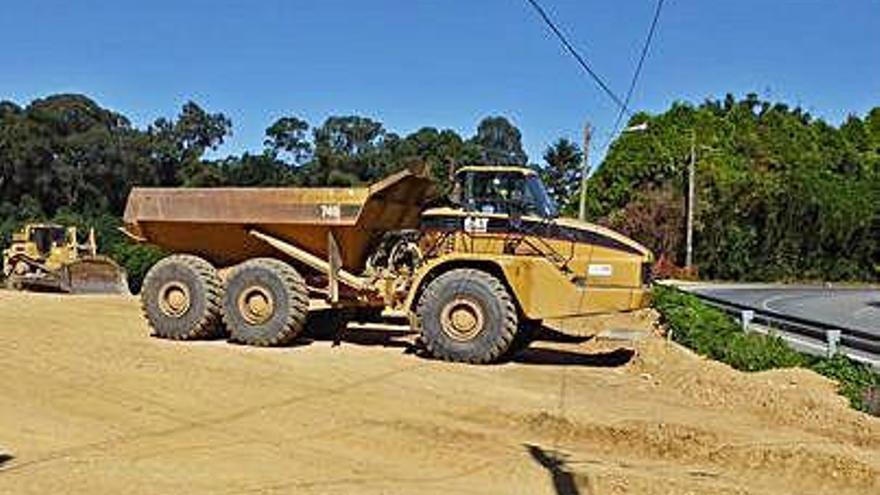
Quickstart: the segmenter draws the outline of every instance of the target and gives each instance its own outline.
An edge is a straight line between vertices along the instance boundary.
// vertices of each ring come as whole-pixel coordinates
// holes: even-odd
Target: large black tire
[[[141,292],[142,309],[156,337],[178,340],[188,340],[213,337],[221,331],[220,318],[220,308],[223,291],[223,284],[214,267],[204,259],[191,255],[172,255],[161,260],[152,267],[145,277]]]
[[[422,340],[429,353],[438,358],[451,361],[481,364],[493,362],[504,356],[513,343],[517,333],[518,316],[514,302],[504,285],[495,277],[483,271],[472,269],[454,269],[442,274],[428,284],[421,294],[416,310],[417,320]]]
[[[308,311],[308,290],[303,278],[293,267],[279,260],[268,258],[257,258],[245,262],[235,267],[229,275],[223,303],[223,319],[233,341],[259,346],[270,346],[283,345],[291,342],[303,331]]]
[[[540,332],[542,325],[541,321],[531,320],[524,320],[520,319],[516,336],[506,352],[501,358],[501,360],[507,360],[514,359],[520,353],[526,350],[535,339]]]

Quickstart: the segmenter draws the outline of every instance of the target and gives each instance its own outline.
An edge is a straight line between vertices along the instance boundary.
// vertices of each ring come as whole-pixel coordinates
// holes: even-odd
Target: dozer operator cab
[[[75,244],[75,231],[65,227],[57,225],[34,225],[26,228],[25,233],[26,237],[25,241],[33,243],[38,253],[43,257],[49,256],[53,247],[57,248]]]
[[[459,204],[465,211],[470,212],[518,216],[522,215],[546,218],[555,218],[558,214],[556,206],[538,175],[533,171],[524,167],[474,166],[461,168],[456,174],[456,180],[452,195],[453,201]]]

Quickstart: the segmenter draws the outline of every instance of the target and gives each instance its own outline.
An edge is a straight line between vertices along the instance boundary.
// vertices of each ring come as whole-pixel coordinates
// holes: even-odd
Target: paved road
[[[688,289],[693,292],[709,295],[730,302],[749,306],[759,310],[767,310],[783,314],[831,324],[846,329],[860,330],[880,335],[880,289],[863,289],[807,287],[797,287],[749,285],[739,285],[731,284],[698,286]]]

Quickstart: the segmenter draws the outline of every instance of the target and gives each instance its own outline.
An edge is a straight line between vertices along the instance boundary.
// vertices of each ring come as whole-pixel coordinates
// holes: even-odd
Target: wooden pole
[[[592,129],[588,121],[584,126],[583,137],[582,164],[582,172],[580,188],[580,192],[579,213],[578,217],[581,221],[585,221],[586,215],[586,185],[589,172],[589,152]]]
[[[691,141],[690,158],[688,168],[687,186],[686,237],[686,246],[685,267],[689,269],[693,263],[693,238],[695,198],[695,172],[696,150],[696,137],[695,130],[691,129]]]

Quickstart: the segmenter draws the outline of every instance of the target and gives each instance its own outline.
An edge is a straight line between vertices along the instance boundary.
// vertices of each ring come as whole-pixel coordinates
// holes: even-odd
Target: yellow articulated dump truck
[[[129,293],[125,271],[111,259],[97,254],[97,246],[93,229],[90,229],[86,244],[78,244],[77,228],[54,224],[28,224],[20,231],[13,234],[11,246],[3,251],[3,274],[9,287],[18,290],[46,290],[70,293]]]
[[[352,188],[243,188],[187,189],[136,188],[130,193],[124,219],[128,236],[175,253],[157,263],[146,276],[141,294],[143,310],[156,336],[175,339],[195,339],[226,331],[232,340],[253,345],[280,345],[294,340],[304,327],[308,311],[329,308],[368,308],[407,316],[431,355],[445,360],[478,363],[490,363],[514,352],[542,319],[634,310],[647,304],[652,254],[638,243],[604,227],[559,217],[539,177],[529,168],[470,165],[457,171],[454,192],[445,201],[437,196],[433,182],[421,172],[405,170],[369,186]]]

